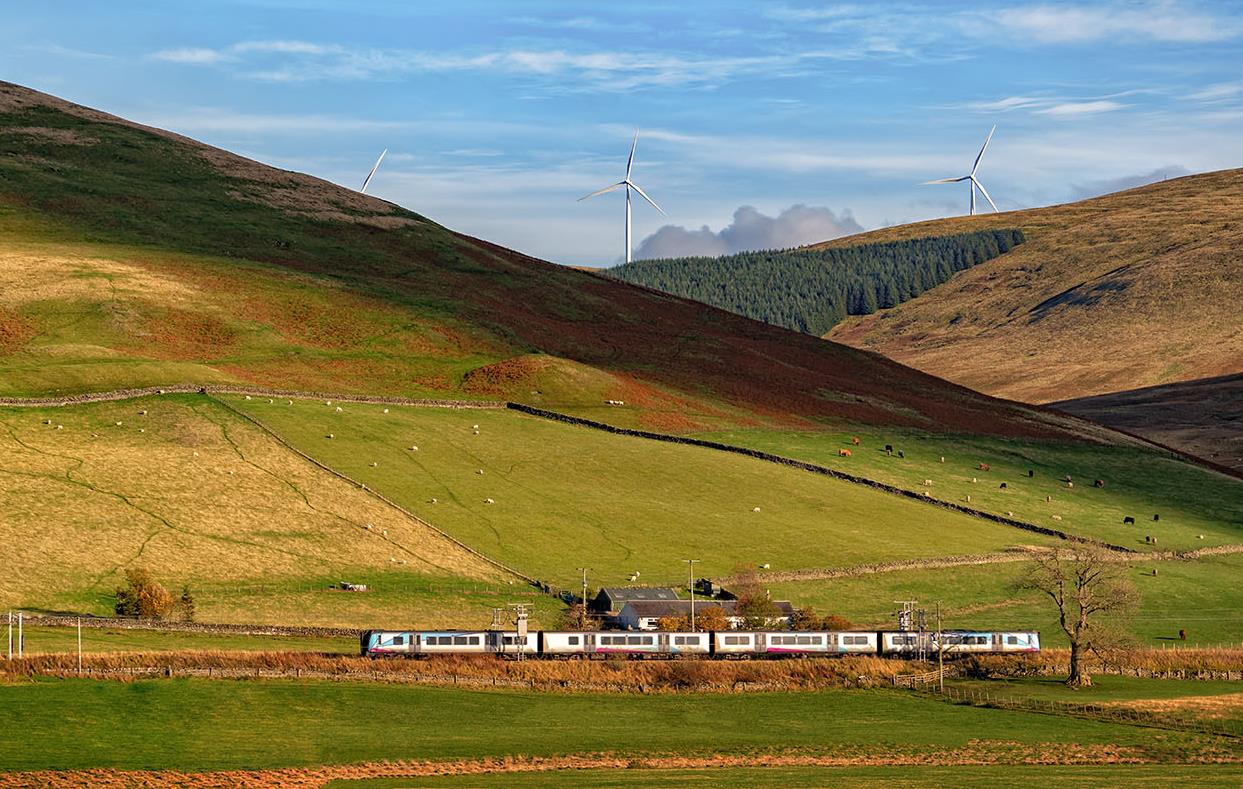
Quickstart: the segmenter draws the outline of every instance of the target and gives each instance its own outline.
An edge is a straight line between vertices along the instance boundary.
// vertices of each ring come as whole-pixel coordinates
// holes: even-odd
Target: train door
[[[668,633],[659,633],[657,641],[657,651],[662,654],[666,654],[670,652],[670,637]]]
[[[761,654],[767,652],[767,642],[766,633],[758,632],[754,634],[755,641],[754,644],[754,651]]]

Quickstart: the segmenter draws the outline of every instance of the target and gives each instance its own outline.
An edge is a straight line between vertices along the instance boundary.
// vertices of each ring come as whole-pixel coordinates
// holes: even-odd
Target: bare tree
[[[1085,547],[1069,551],[1053,551],[1034,560],[1032,570],[1019,586],[1038,591],[1049,598],[1057,606],[1060,626],[1070,642],[1070,671],[1066,684],[1073,687],[1091,686],[1091,679],[1084,667],[1084,654],[1102,650],[1113,635],[1105,619],[1122,617],[1134,610],[1139,602],[1139,594],[1127,575],[1127,566],[1101,548]]]

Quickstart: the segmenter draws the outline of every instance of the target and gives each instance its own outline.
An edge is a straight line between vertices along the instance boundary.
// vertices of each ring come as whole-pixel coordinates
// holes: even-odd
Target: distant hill
[[[643,260],[608,269],[606,273],[619,279],[717,306],[764,322],[820,336],[847,315],[869,315],[881,308],[893,307],[949,280],[954,274],[1005,253],[1023,241],[1019,230],[989,230],[971,233],[859,245],[843,248],[766,250],[722,256]]]
[[[611,422],[682,431],[732,425],[816,426],[826,422],[904,425],[929,430],[1012,436],[1117,439],[1077,420],[983,396],[875,355],[749,320],[720,310],[539,260],[450,231],[420,214],[308,176],[271,168],[167,132],[150,129],[8,83],[0,83],[0,395],[68,393],[175,382],[245,382],[292,389],[435,397],[505,398],[606,416]]]
[[[1077,203],[1023,211],[952,218],[880,230],[816,246],[821,249],[996,228],[1018,227],[1028,240],[1011,252],[956,275],[951,281],[893,309],[842,321],[826,337],[873,351],[989,394],[1035,403],[1068,400],[1243,372],[1243,220],[1243,169],[1180,178]]]

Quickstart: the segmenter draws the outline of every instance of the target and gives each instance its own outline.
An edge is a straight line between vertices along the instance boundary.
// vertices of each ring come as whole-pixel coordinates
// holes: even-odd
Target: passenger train
[[[491,654],[501,657],[568,658],[601,658],[616,655],[631,658],[666,658],[699,657],[723,659],[769,658],[795,656],[870,655],[908,657],[922,653],[935,655],[938,650],[937,632],[883,631],[706,631],[694,632],[636,631],[531,631],[522,637],[515,631],[490,630],[474,631],[408,631],[366,630],[360,636],[361,655],[373,657],[424,657],[441,654]],[[987,653],[1015,654],[1040,652],[1039,632],[1032,631],[942,631],[945,656]]]

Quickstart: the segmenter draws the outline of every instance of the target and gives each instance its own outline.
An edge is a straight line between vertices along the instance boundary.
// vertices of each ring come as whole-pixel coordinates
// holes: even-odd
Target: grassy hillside
[[[276,402],[223,395],[221,400],[257,418],[302,451],[379,491],[480,551],[539,578],[576,588],[577,567],[589,566],[592,585],[621,583],[637,570],[643,582],[685,582],[684,557],[702,560],[696,572],[718,576],[728,574],[737,563],[770,564],[775,570],[1000,550],[1014,545],[1050,544],[1047,538],[810,473],[728,453],[619,436],[506,411],[464,411],[311,401]]]
[[[608,398],[627,401],[613,416],[628,423],[676,429],[744,424],[812,424],[833,419],[1012,435],[1081,438],[1094,432],[1079,422],[988,399],[878,357],[577,270],[547,264],[478,240],[460,236],[411,211],[302,175],[283,171],[3,82],[0,91],[0,375],[8,394],[87,391],[148,382],[235,380],[301,389],[416,395],[503,397],[569,408],[595,407]]]
[[[1243,297],[1243,279],[1238,276],[1243,245],[1243,169],[1185,177],[1077,203],[1023,211],[952,218],[880,230],[821,245],[832,247],[988,229],[1019,227],[1028,241],[1013,251],[955,276],[950,282],[893,309],[843,321],[828,334],[830,339],[870,350],[989,394],[1031,402],[1062,400],[1223,375],[1243,371],[1243,327],[1237,308]]]
[[[503,604],[509,579],[501,572],[361,490],[299,458],[249,423],[203,396],[168,396],[58,408],[0,408],[0,540],[5,544],[5,571],[0,577],[0,606],[108,613],[110,596],[126,567],[146,567],[175,592],[187,584],[195,591],[200,618],[212,620],[364,625],[380,616],[442,621],[466,616],[485,617],[491,605]],[[373,582],[377,591],[362,596],[328,591],[329,584],[344,580]]]

